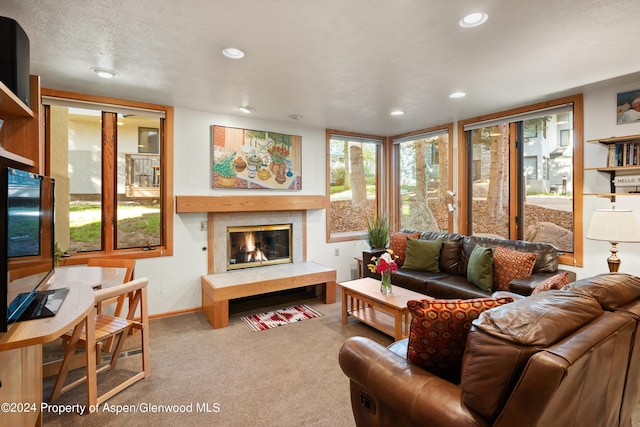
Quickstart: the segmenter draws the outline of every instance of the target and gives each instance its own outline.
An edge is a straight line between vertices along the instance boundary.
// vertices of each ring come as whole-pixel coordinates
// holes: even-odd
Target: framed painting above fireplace
[[[258,189],[300,190],[302,186],[301,165],[301,136],[255,130],[228,127],[213,125],[211,129],[212,148],[211,153],[211,184],[213,188]]]

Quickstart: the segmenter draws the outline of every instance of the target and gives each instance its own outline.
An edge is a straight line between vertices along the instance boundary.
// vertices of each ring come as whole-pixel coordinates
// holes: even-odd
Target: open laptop
[[[55,289],[22,293],[17,296],[11,303],[9,310],[10,315],[8,321],[10,323],[20,321],[30,320],[55,316],[69,291],[69,288]]]

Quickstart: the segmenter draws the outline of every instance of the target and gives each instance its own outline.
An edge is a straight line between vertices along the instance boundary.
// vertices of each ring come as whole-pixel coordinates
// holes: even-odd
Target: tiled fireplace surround
[[[304,248],[303,229],[303,213],[299,211],[286,211],[282,212],[256,212],[215,214],[213,220],[213,273],[222,273],[227,271],[228,248],[227,241],[227,228],[239,226],[255,226],[285,224],[292,224],[292,259],[293,263],[299,263],[303,261]]]

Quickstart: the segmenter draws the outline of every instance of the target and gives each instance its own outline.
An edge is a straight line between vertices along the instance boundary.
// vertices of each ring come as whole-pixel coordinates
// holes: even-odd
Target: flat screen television
[[[37,295],[38,289],[52,275],[54,268],[55,239],[54,234],[54,197],[55,182],[52,178],[12,168],[6,167],[0,170],[0,265],[4,270],[0,276],[0,332],[6,332],[8,324],[21,319],[21,316]]]

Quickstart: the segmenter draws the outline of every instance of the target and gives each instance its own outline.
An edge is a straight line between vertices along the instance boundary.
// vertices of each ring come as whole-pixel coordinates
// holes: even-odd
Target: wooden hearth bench
[[[205,314],[214,329],[221,328],[228,326],[229,309],[229,300],[307,286],[316,285],[316,295],[324,299],[325,304],[336,303],[336,271],[329,268],[313,262],[302,262],[265,266],[205,275],[201,276],[202,298],[202,307]]]

